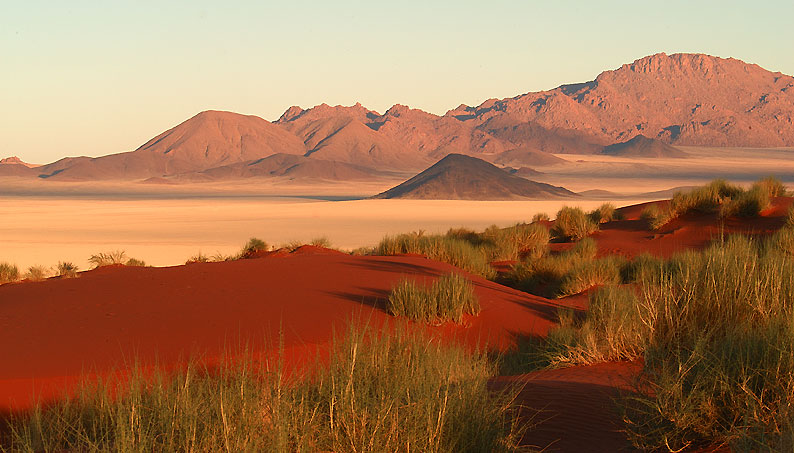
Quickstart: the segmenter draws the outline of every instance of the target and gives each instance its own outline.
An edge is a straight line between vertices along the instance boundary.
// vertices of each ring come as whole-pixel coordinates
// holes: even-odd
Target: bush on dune
[[[97,253],[91,256],[88,261],[96,268],[111,265],[121,265],[126,263],[127,259],[126,252],[121,250]]]
[[[15,281],[19,279],[19,271],[17,266],[4,262],[0,262],[0,284],[11,282]]]
[[[24,278],[30,281],[40,281],[45,279],[49,276],[51,272],[50,268],[45,266],[37,265],[29,267],[24,276]]]
[[[464,348],[432,339],[398,326],[394,331],[375,333],[353,329],[343,340],[333,342],[329,359],[285,377],[282,364],[256,365],[254,359],[230,361],[212,372],[194,364],[180,371],[147,375],[137,372],[121,387],[106,381],[94,386],[88,385],[71,400],[55,402],[30,414],[13,418],[10,425],[10,451],[233,451],[356,452],[407,451],[439,452],[497,452],[526,451],[517,445],[525,430],[517,424],[514,389],[500,393],[489,390],[487,383],[494,370],[484,354],[467,352]]]
[[[612,203],[605,203],[600,206],[594,210],[587,214],[594,223],[599,224],[609,222],[615,220],[620,220],[623,216],[616,209]]]
[[[595,222],[580,208],[569,207],[565,206],[559,210],[553,226],[550,232],[553,237],[563,240],[579,241],[598,230],[598,224]]]
[[[68,262],[59,262],[57,266],[57,271],[59,276],[63,278],[73,278],[77,276],[78,268],[74,263]]]
[[[456,273],[450,273],[442,276],[429,287],[422,286],[411,280],[404,278],[397,283],[391,290],[387,302],[387,310],[395,316],[404,316],[412,320],[436,323],[450,320],[458,323],[462,322],[463,314],[469,314],[476,315],[480,309],[479,302],[474,292],[472,284],[464,277]]]

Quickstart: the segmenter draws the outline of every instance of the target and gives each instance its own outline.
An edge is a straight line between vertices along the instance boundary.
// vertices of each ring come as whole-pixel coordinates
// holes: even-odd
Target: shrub
[[[127,259],[126,252],[119,250],[115,251],[99,253],[91,256],[88,261],[96,268],[111,265],[116,265],[125,264]]]
[[[532,223],[545,222],[550,220],[550,218],[548,214],[543,212],[539,212],[539,213],[534,214],[531,221]]]
[[[598,224],[594,222],[579,208],[574,208],[565,206],[559,210],[553,226],[551,230],[551,235],[559,239],[577,241],[598,230]]]
[[[139,267],[145,267],[146,265],[145,261],[139,259],[133,258],[129,258],[124,264],[126,265],[124,266]]]
[[[492,227],[488,229],[475,239],[468,239],[469,242],[477,243],[488,249],[489,259],[493,261],[502,260],[517,260],[523,258],[539,258],[547,253],[550,236],[548,229],[541,225],[533,224],[519,224],[506,228],[501,228]]]
[[[428,288],[421,286],[410,280],[403,278],[392,289],[389,295],[387,306],[390,313],[397,316],[404,316],[413,320],[429,322],[443,322],[449,320],[460,323],[463,318],[463,314],[479,314],[479,302],[473,290],[471,283],[464,277],[456,273],[452,273],[443,276]]]
[[[447,263],[469,272],[491,279],[496,274],[490,263],[487,251],[484,247],[474,245],[469,241],[452,236],[425,235],[422,231],[394,236],[385,236],[375,248],[374,253],[378,255],[389,255],[413,253],[424,255],[431,259]]]
[[[704,186],[696,188],[688,192],[676,192],[670,202],[672,217],[676,217],[689,212],[701,212],[705,213],[716,212],[721,204],[725,201],[740,195],[743,191],[740,187],[730,184],[721,179],[717,179]]]
[[[672,213],[669,208],[661,208],[656,204],[652,204],[644,208],[642,212],[641,211],[640,219],[646,222],[650,230],[657,230],[669,222],[673,217]]]
[[[11,282],[15,281],[19,279],[19,271],[17,266],[4,262],[0,262],[0,284]]]
[[[583,320],[579,320],[569,312],[563,312],[560,317],[561,323],[559,327],[550,331],[545,349],[541,352],[542,360],[549,366],[567,366],[619,360],[632,360],[641,356],[648,338],[648,326],[644,324],[645,310],[638,300],[632,288],[613,286],[605,286],[592,293],[589,298],[588,310]]]
[[[333,246],[332,245],[329,239],[325,237],[319,237],[312,239],[309,243],[309,245],[326,248],[330,248]]]
[[[592,261],[583,261],[574,265],[571,269],[566,272],[560,280],[557,296],[562,297],[577,294],[596,286],[612,284],[619,284],[621,281],[621,271],[626,262],[625,258],[617,256],[611,256]]]
[[[200,263],[205,263],[211,261],[211,258],[205,255],[201,252],[199,251],[197,254],[190,257],[186,260],[185,264]],[[222,255],[221,254],[221,259],[216,261],[222,261],[224,260]]]
[[[789,192],[780,180],[773,176],[768,176],[757,181],[752,185],[751,190],[757,189],[765,193],[770,198],[777,197],[788,196]]]
[[[243,259],[252,257],[258,252],[263,251],[268,249],[268,244],[264,241],[258,238],[251,237],[240,252],[239,257]]]
[[[740,217],[755,217],[760,215],[761,211],[767,208],[770,204],[770,200],[767,189],[760,187],[753,187],[753,188],[736,196],[732,199],[725,201],[721,207],[720,212],[721,217],[739,216]]]
[[[134,372],[124,385],[105,381],[93,386],[88,384],[71,400],[57,401],[10,421],[10,451],[222,451],[358,452],[403,451],[408,444],[416,452],[504,452],[524,450],[517,445],[524,432],[516,421],[517,408],[513,404],[516,391],[494,392],[487,387],[493,368],[484,354],[466,352],[464,348],[399,328],[382,333],[352,331],[342,340],[332,342],[330,357],[290,374],[289,385],[281,364],[257,364],[256,359],[230,360],[212,372],[194,363],[177,372]]]
[[[50,271],[49,267],[37,265],[37,266],[30,266],[25,274],[24,278],[31,281],[40,281],[45,279],[50,275]]]
[[[73,278],[77,276],[78,266],[70,262],[59,262],[57,266],[57,271],[59,276],[65,278]]]
[[[605,203],[600,206],[588,214],[588,215],[593,222],[597,224],[609,222],[613,220],[618,220],[619,215],[615,207],[612,203]]]

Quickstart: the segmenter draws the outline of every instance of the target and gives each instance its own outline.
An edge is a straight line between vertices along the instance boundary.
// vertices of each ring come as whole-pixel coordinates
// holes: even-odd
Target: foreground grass
[[[793,233],[784,229],[774,238],[760,242],[736,235],[701,252],[687,251],[664,261],[645,256],[637,258],[622,268],[622,279],[635,285],[608,286],[591,294],[589,311],[582,317],[566,311],[560,313],[561,327],[551,331],[548,338],[525,344],[524,362],[536,367],[586,364],[614,360],[644,358],[644,368],[638,382],[638,394],[621,402],[626,428],[634,445],[643,449],[671,451],[710,444],[727,444],[737,451],[791,451],[794,446],[794,270],[794,258],[785,247]]]
[[[464,314],[477,315],[480,310],[479,300],[474,292],[472,284],[464,277],[456,272],[442,276],[430,286],[426,287],[406,278],[399,281],[391,290],[387,302],[387,308],[389,312],[397,316],[404,316],[413,320],[435,323],[447,321],[462,322]]]
[[[485,387],[494,370],[485,356],[399,329],[381,334],[352,331],[334,346],[327,364],[317,364],[311,372],[286,379],[281,366],[272,368],[249,361],[236,361],[213,371],[194,365],[176,373],[144,377],[138,373],[119,389],[109,382],[86,387],[77,397],[11,420],[11,441],[3,446],[11,451],[161,451],[396,452],[400,451],[445,452],[517,451],[522,429],[517,425],[512,393],[494,393]]]

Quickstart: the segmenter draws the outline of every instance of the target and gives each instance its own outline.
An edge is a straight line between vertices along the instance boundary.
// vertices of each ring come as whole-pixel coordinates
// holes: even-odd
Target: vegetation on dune
[[[558,212],[555,220],[550,232],[553,237],[562,240],[578,241],[598,230],[598,224],[580,208],[564,206]]]
[[[657,230],[673,219],[685,214],[693,212],[706,213],[719,213],[720,217],[755,217],[768,207],[773,197],[784,196],[789,193],[783,184],[776,178],[771,176],[757,181],[747,190],[718,178],[705,186],[699,187],[687,192],[679,192],[675,193],[668,207],[664,209],[652,204],[643,211],[641,218],[647,221],[650,230]]]
[[[133,374],[127,383],[102,382],[97,385],[87,384],[75,398],[39,408],[33,413],[11,418],[9,448],[14,451],[218,451],[362,452],[401,451],[446,452],[505,452],[526,450],[517,446],[525,428],[518,425],[513,390],[500,393],[487,389],[487,381],[495,370],[483,354],[468,352],[459,346],[444,344],[398,326],[396,330],[379,334],[352,330],[344,340],[335,342],[327,364],[316,364],[304,373],[296,372],[286,378],[281,364],[257,364],[252,360],[237,360],[212,371],[193,365],[175,373]]]
[[[126,252],[122,250],[115,250],[117,251],[103,252],[92,255],[88,260],[93,266],[93,268],[97,268],[105,266],[114,265],[139,266],[146,266],[145,262],[142,260],[127,257]]]
[[[23,278],[30,281],[40,281],[45,279],[51,275],[51,269],[45,266],[40,265],[36,265],[28,268]]]
[[[792,233],[787,227],[773,238],[759,242],[740,236],[733,236],[700,252],[687,250],[664,261],[644,254],[618,266],[620,279],[610,274],[611,279],[635,285],[608,285],[591,293],[588,312],[579,316],[568,310],[560,312],[560,326],[550,332],[546,339],[536,339],[524,345],[522,360],[532,366],[563,366],[644,357],[644,366],[636,394],[620,401],[632,443],[645,450],[674,450],[713,443],[724,443],[739,451],[779,451],[794,448],[794,323],[794,258],[790,253]]]
[[[268,250],[269,248],[268,244],[264,241],[260,239],[255,237],[251,237],[243,247],[240,253],[236,258],[241,259],[251,258],[255,256],[259,252]]]
[[[622,216],[620,212],[616,210],[615,206],[611,203],[605,203],[600,206],[594,210],[589,213],[588,212],[588,216],[594,223],[599,224],[609,222],[615,220],[621,220]]]
[[[66,278],[73,278],[77,276],[78,268],[74,263],[68,262],[59,262],[57,266],[57,272],[59,277]]]
[[[19,270],[17,266],[9,263],[4,262],[0,262],[0,284],[11,282],[15,281],[19,279]]]
[[[447,321],[462,322],[464,314],[477,315],[480,310],[479,301],[474,292],[471,282],[458,273],[451,273],[442,276],[428,287],[407,278],[403,278],[391,289],[387,302],[387,310],[395,316],[404,316],[412,320],[436,323]]]
[[[431,259],[448,263],[466,271],[488,278],[493,278],[497,274],[490,264],[492,261],[515,260],[525,257],[541,257],[548,251],[549,231],[541,225],[533,224],[519,224],[506,228],[490,227],[480,234],[465,228],[450,229],[445,235],[427,235],[420,231],[412,233],[384,237],[372,252],[377,255],[390,255],[412,253],[424,255]]]
[[[536,223],[550,220],[550,218],[548,214],[543,212],[539,212],[539,213],[534,214],[531,220],[531,223]]]

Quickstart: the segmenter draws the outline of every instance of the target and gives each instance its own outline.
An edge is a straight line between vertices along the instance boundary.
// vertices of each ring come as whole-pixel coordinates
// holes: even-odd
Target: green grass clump
[[[78,266],[71,262],[59,262],[57,266],[57,272],[60,277],[65,278],[73,278],[77,276]]]
[[[531,223],[535,223],[549,221],[550,219],[549,215],[547,213],[543,212],[539,212],[539,213],[534,214],[531,220]]]
[[[462,275],[455,273],[451,273],[442,276],[429,287],[422,286],[411,280],[403,278],[392,288],[387,301],[387,310],[395,316],[404,316],[412,320],[436,323],[447,321],[462,322],[464,314],[478,315],[480,309],[479,301],[474,292],[472,284]]]
[[[550,331],[547,340],[547,344],[540,354],[542,362],[552,367],[568,366],[620,360],[630,360],[640,357],[644,350],[648,335],[648,328],[643,322],[645,311],[632,288],[610,285],[599,289],[590,295],[588,310],[584,318],[578,318],[569,311],[561,314],[559,327]]]
[[[678,192],[674,194],[670,206],[674,217],[691,212],[701,212],[705,213],[716,212],[724,201],[731,199],[739,195],[743,192],[742,188],[731,184],[721,179],[717,179],[704,186],[699,187],[687,192]]]
[[[522,450],[517,445],[524,432],[515,419],[514,390],[500,393],[488,390],[487,383],[494,370],[486,356],[416,334],[399,329],[378,334],[353,330],[344,340],[334,342],[328,360],[286,377],[280,364],[258,364],[253,360],[235,360],[212,371],[194,364],[176,372],[134,373],[129,381],[117,387],[112,381],[86,386],[75,398],[39,408],[31,414],[13,417],[10,426],[10,451],[171,451],[376,452],[410,451],[433,452],[509,452]]]
[[[598,230],[598,224],[591,219],[581,208],[563,206],[558,212],[551,231],[551,235],[556,238],[564,240],[578,241]]]
[[[483,246],[474,244],[468,240],[453,236],[445,235],[426,235],[422,232],[410,233],[384,237],[379,244],[375,247],[374,254],[379,255],[389,255],[413,253],[424,255],[431,259],[448,263],[461,269],[488,278],[495,277],[496,272],[490,265],[489,254]]]
[[[237,257],[239,259],[243,259],[250,258],[255,256],[257,252],[264,251],[269,248],[268,244],[264,241],[260,239],[255,237],[251,237],[243,247]]]
[[[19,271],[17,266],[9,263],[4,262],[0,262],[0,284],[16,281],[19,279]]]
[[[124,264],[125,266],[138,267],[145,267],[146,265],[145,261],[139,259],[133,258],[129,258]]]
[[[594,223],[599,224],[609,222],[615,220],[620,220],[620,213],[616,211],[615,206],[611,203],[605,203],[600,206],[587,214]]]
[[[24,278],[30,281],[40,281],[45,279],[49,276],[51,271],[48,267],[39,265],[29,267],[27,271],[24,276]]]
[[[768,176],[757,181],[752,185],[751,190],[757,189],[767,194],[769,198],[786,196],[790,196],[790,193],[779,179],[773,176]]]
[[[557,297],[563,297],[580,293],[586,290],[597,286],[613,284],[618,284],[622,282],[621,271],[626,262],[625,258],[617,256],[611,256],[591,261],[582,261],[574,265],[563,275],[558,284]]]
[[[504,228],[492,227],[484,231],[479,239],[481,246],[486,248],[490,260],[494,261],[507,260],[518,260],[524,258],[539,258],[547,253],[550,236],[549,231],[546,227],[536,224],[518,224],[512,227]]]
[[[93,266],[95,268],[111,265],[121,265],[126,263],[127,259],[126,252],[121,250],[117,250],[115,251],[98,253],[90,256],[88,260]]]
[[[669,222],[674,216],[669,208],[663,208],[655,204],[651,204],[642,210],[640,217],[640,219],[646,222],[650,230],[657,230]]]
[[[620,278],[620,266],[623,260],[611,257],[595,260],[598,249],[596,242],[591,238],[585,238],[566,251],[560,253],[547,255],[537,259],[526,259],[514,265],[510,271],[499,278],[500,283],[534,294],[546,297],[561,297],[574,294],[595,285],[612,282],[615,274]],[[588,286],[582,286],[588,281],[593,283]]]
[[[770,206],[770,199],[768,190],[759,186],[739,194],[733,198],[728,200],[723,203],[720,209],[720,217],[730,217],[734,216],[743,217],[756,217],[765,209]]]

